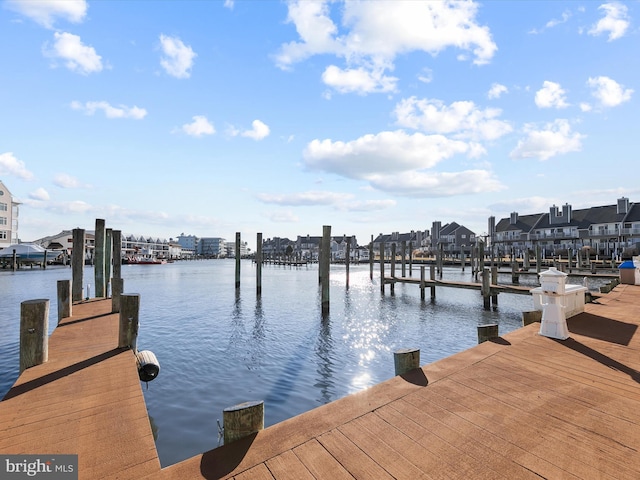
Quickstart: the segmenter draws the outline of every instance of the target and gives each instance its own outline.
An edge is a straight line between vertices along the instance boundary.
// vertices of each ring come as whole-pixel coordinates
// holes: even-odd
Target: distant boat
[[[21,263],[40,263],[44,262],[45,258],[49,261],[55,259],[60,253],[48,250],[47,250],[39,245],[26,243],[19,244],[14,244],[0,250],[0,259],[12,259],[15,251],[16,258]]]
[[[163,259],[159,259],[155,257],[128,256],[123,257],[123,264],[146,265],[166,264],[168,262]]]

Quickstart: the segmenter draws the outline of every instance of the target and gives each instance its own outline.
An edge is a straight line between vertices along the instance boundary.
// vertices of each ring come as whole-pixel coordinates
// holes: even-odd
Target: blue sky
[[[333,235],[356,235],[361,244],[377,233],[429,229],[433,221],[458,222],[483,235],[487,229],[487,217],[546,212],[552,204],[571,204],[574,209],[614,203],[621,195],[640,202],[638,175],[639,16],[640,2],[519,1],[451,2],[421,1],[146,1],[2,0],[0,8],[0,178],[20,202],[20,238],[27,241],[76,227],[93,229],[96,217],[122,232],[169,238],[181,233],[234,239],[238,230],[253,248],[257,231],[265,236],[322,235],[322,225],[331,225]]]

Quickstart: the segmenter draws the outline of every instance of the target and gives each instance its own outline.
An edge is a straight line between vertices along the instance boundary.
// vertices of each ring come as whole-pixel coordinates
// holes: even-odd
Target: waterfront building
[[[276,237],[272,238],[268,238],[263,240],[262,247],[262,252],[263,256],[285,255],[287,252],[287,247],[291,246],[291,252],[296,251],[295,243],[287,238]]]
[[[590,256],[597,255],[601,258],[629,258],[640,251],[640,204],[629,202],[628,198],[621,196],[614,205],[597,206],[574,210],[570,204],[565,204],[561,209],[555,205],[551,206],[548,213],[539,213],[521,216],[516,212],[512,212],[509,218],[503,218],[497,224],[494,217],[489,217],[489,234],[495,253],[499,255],[514,254],[520,256],[528,250],[534,250],[540,247],[543,256],[567,255],[569,251]]]
[[[0,179],[0,249],[5,248],[13,244],[19,243],[18,230],[19,204],[13,197],[11,193]]]
[[[405,241],[408,249],[410,244],[412,249],[420,249],[426,247],[425,241],[429,238],[429,231],[412,230],[407,233],[392,232],[394,233],[386,234],[380,233],[373,241],[373,251],[379,253],[380,251],[382,241],[385,243],[385,254],[388,255],[391,253],[391,245],[395,243],[396,245],[396,252],[400,254],[399,246]]]
[[[199,238],[196,251],[197,255],[203,256],[209,258],[224,258],[226,255],[226,239],[219,237],[203,237]]]
[[[230,241],[225,243],[226,256],[230,258],[235,258],[236,253],[235,250],[235,241]],[[250,250],[247,242],[241,241],[240,244],[240,259],[248,256]]]
[[[476,234],[466,227],[455,222],[451,222],[440,228],[438,234],[437,241],[432,245],[435,247],[442,245],[442,250],[450,254],[468,253],[476,244]]]

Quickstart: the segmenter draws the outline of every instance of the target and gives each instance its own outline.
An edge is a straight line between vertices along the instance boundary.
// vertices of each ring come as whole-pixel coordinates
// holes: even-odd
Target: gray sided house
[[[395,243],[396,245],[396,252],[400,255],[400,248],[404,241],[408,249],[411,245],[412,250],[423,247],[429,233],[428,230],[420,231],[413,231],[405,233],[394,232],[390,234],[386,234],[380,233],[373,241],[373,248],[374,252],[380,253],[381,245],[383,242],[385,245],[385,252],[388,256],[391,252],[391,245]]]
[[[491,231],[491,219],[489,220],[490,234],[496,253],[504,255],[513,252],[520,256],[525,250],[534,250],[539,246],[545,256],[568,254],[569,249],[574,252],[587,252],[591,255],[598,255],[604,257],[629,257],[638,253],[640,242],[640,204],[631,203],[623,196],[613,205],[598,206],[575,210],[569,204],[565,204],[561,209],[554,205],[550,207],[549,212],[523,216],[513,212],[510,217],[501,219],[495,226],[495,231]]]
[[[476,234],[465,226],[460,225],[455,222],[452,222],[440,228],[436,242],[431,247],[439,248],[441,244],[444,252],[456,254],[461,253],[470,252],[472,248],[476,245]]]

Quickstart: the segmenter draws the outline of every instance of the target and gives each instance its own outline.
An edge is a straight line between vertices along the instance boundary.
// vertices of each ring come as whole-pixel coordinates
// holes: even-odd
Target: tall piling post
[[[391,255],[390,264],[391,276],[390,293],[393,295],[395,292],[395,280],[396,272],[395,274],[396,254],[396,244],[395,242],[391,244]]]
[[[331,226],[327,226],[323,226],[322,249],[322,256],[320,268],[322,270],[321,301],[323,317],[329,313],[330,301],[330,264],[331,256],[330,252],[331,246]]]
[[[120,298],[119,335],[118,348],[130,348],[135,352],[137,348],[137,340],[139,320],[140,294],[123,294]]]
[[[401,243],[401,275],[403,278],[406,277],[406,253],[407,243],[404,239]]]
[[[72,314],[71,287],[71,280],[57,280],[57,303],[58,325],[62,319],[70,317]]]
[[[241,233],[236,231],[235,242],[235,288],[236,290],[240,289],[240,285],[241,283],[240,279],[241,271],[240,255]]]
[[[436,291],[435,282],[434,284],[436,277],[436,266],[434,265],[430,265],[430,279],[432,282],[430,289],[431,300],[434,300],[436,297]]]
[[[72,264],[72,301],[77,302],[82,301],[83,297],[83,279],[85,256],[85,230],[77,228],[78,229],[73,229],[73,235]]]
[[[348,291],[349,287],[349,274],[350,258],[351,238],[350,236],[345,240],[347,240],[346,247],[345,262],[346,284],[346,288]]]
[[[119,313],[121,308],[121,297],[124,291],[124,287],[123,282],[125,281],[121,278],[114,277],[111,279],[112,293],[111,297],[112,301],[112,313]]]
[[[491,302],[490,293],[490,277],[488,269],[482,269],[482,280],[481,293],[482,293],[484,309],[486,310],[490,310],[490,300]]]
[[[412,270],[413,252],[412,241],[410,241],[409,244],[408,248],[409,248],[408,258],[409,266],[409,277],[413,276],[412,275]]]
[[[541,271],[541,248],[539,244],[537,244],[535,248],[536,264],[536,272],[539,274]]]
[[[421,300],[425,300],[425,267],[423,264],[420,268],[420,292]]]
[[[20,313],[20,365],[19,370],[21,374],[26,369],[43,363],[48,360],[48,333],[49,299],[36,299],[21,302]]]
[[[105,219],[96,219],[95,224],[94,255],[94,266],[95,288],[95,297],[100,298],[105,297],[105,238],[106,234],[105,229]]]
[[[11,262],[12,267],[12,271],[15,272],[17,270],[18,264],[17,258],[17,254],[15,249],[13,249],[12,254],[12,264]]]
[[[492,266],[494,267],[491,267],[491,284],[496,285],[497,285],[498,281],[498,269],[496,266]],[[495,290],[492,294],[491,300],[494,307],[497,307],[498,303],[498,294]]]
[[[385,242],[381,240],[380,245],[380,252],[379,256],[380,270],[380,283],[381,291],[384,295],[385,289],[384,276],[385,264],[384,266],[385,260]]]
[[[122,234],[120,230],[112,230],[112,278],[121,278],[122,256]]]
[[[257,233],[256,248],[256,292],[257,296],[260,296],[262,291],[262,254],[263,256],[262,247],[262,233]]]
[[[109,297],[110,287],[109,289],[112,270],[113,244],[113,230],[110,228],[106,228],[105,233],[105,258],[104,265],[105,273],[104,272],[105,279],[105,297]]]
[[[374,262],[374,244],[373,239],[374,241],[373,235],[371,235],[371,240],[369,246],[369,262],[370,276],[370,280],[373,280]]]

